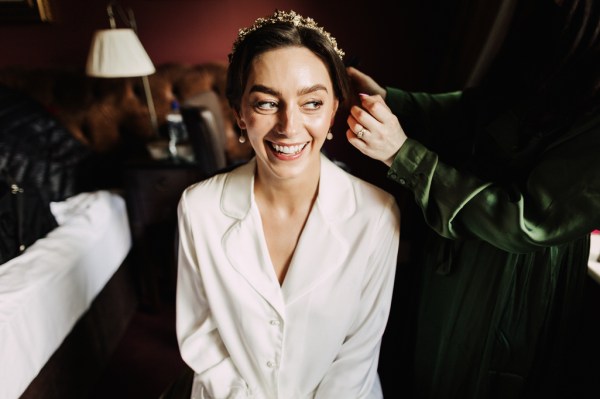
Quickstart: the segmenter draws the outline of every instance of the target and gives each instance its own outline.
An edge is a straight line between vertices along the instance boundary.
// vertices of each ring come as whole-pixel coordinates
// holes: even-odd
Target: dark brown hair
[[[309,27],[297,26],[287,22],[278,22],[265,25],[247,34],[243,40],[236,47],[235,52],[231,55],[227,75],[226,95],[230,105],[234,110],[239,111],[241,104],[241,100],[249,74],[250,68],[254,59],[261,54],[271,50],[293,46],[307,48],[322,60],[326,66],[333,84],[334,95],[343,104],[349,96],[349,84],[347,74],[343,62],[330,41],[323,33]]]

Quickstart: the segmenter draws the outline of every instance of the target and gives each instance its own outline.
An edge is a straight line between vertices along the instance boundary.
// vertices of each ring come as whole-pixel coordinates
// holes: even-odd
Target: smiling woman
[[[320,152],[340,105],[348,96],[348,81],[336,41],[312,20],[292,12],[277,12],[266,18],[259,18],[252,27],[242,30],[230,58],[226,92],[240,129],[245,131],[256,155],[248,163],[194,185],[183,193],[179,206],[179,248],[177,294],[177,334],[182,357],[194,372],[191,397],[266,398],[383,398],[377,370],[380,345],[390,309],[399,240],[399,211],[393,196],[343,171]]]
[[[240,108],[235,111],[238,124],[241,130],[246,131],[251,144],[255,150],[257,165],[256,185],[276,186],[292,183],[298,188],[303,188],[303,192],[315,193],[318,180],[318,168],[311,166],[318,166],[322,147],[329,129],[333,123],[339,101],[334,95],[332,84],[324,63],[308,49],[301,47],[285,47],[267,52],[254,59]],[[261,196],[257,200],[266,202],[264,208],[271,209],[282,205]],[[286,221],[281,220],[281,234],[289,232]],[[285,256],[288,260],[294,248],[289,248]],[[275,222],[274,218],[268,218],[269,222]]]

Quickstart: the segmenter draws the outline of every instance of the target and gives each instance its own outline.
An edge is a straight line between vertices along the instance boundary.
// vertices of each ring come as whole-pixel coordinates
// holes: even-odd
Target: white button
[[[275,363],[271,361],[268,361],[266,364],[268,368],[273,368],[275,365]]]
[[[278,320],[271,320],[270,323],[272,326],[278,326],[280,325],[280,321]]]

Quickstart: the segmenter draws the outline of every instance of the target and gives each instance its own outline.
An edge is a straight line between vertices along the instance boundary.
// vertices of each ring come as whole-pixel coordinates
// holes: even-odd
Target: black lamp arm
[[[109,19],[111,29],[116,29],[116,24],[115,11],[123,22],[135,32],[137,33],[137,26],[133,12],[131,8],[127,8],[127,10],[124,10],[120,3],[115,0],[111,0],[107,6],[107,12]]]

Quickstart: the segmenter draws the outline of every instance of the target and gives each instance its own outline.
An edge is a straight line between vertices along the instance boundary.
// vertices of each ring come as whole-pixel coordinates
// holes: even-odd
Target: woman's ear
[[[337,110],[338,110],[339,105],[339,101],[340,100],[336,99],[334,101],[332,114],[331,117],[330,127],[333,126]]]
[[[242,130],[246,130],[246,125],[244,121],[237,110],[234,109],[233,111],[238,127]]]

